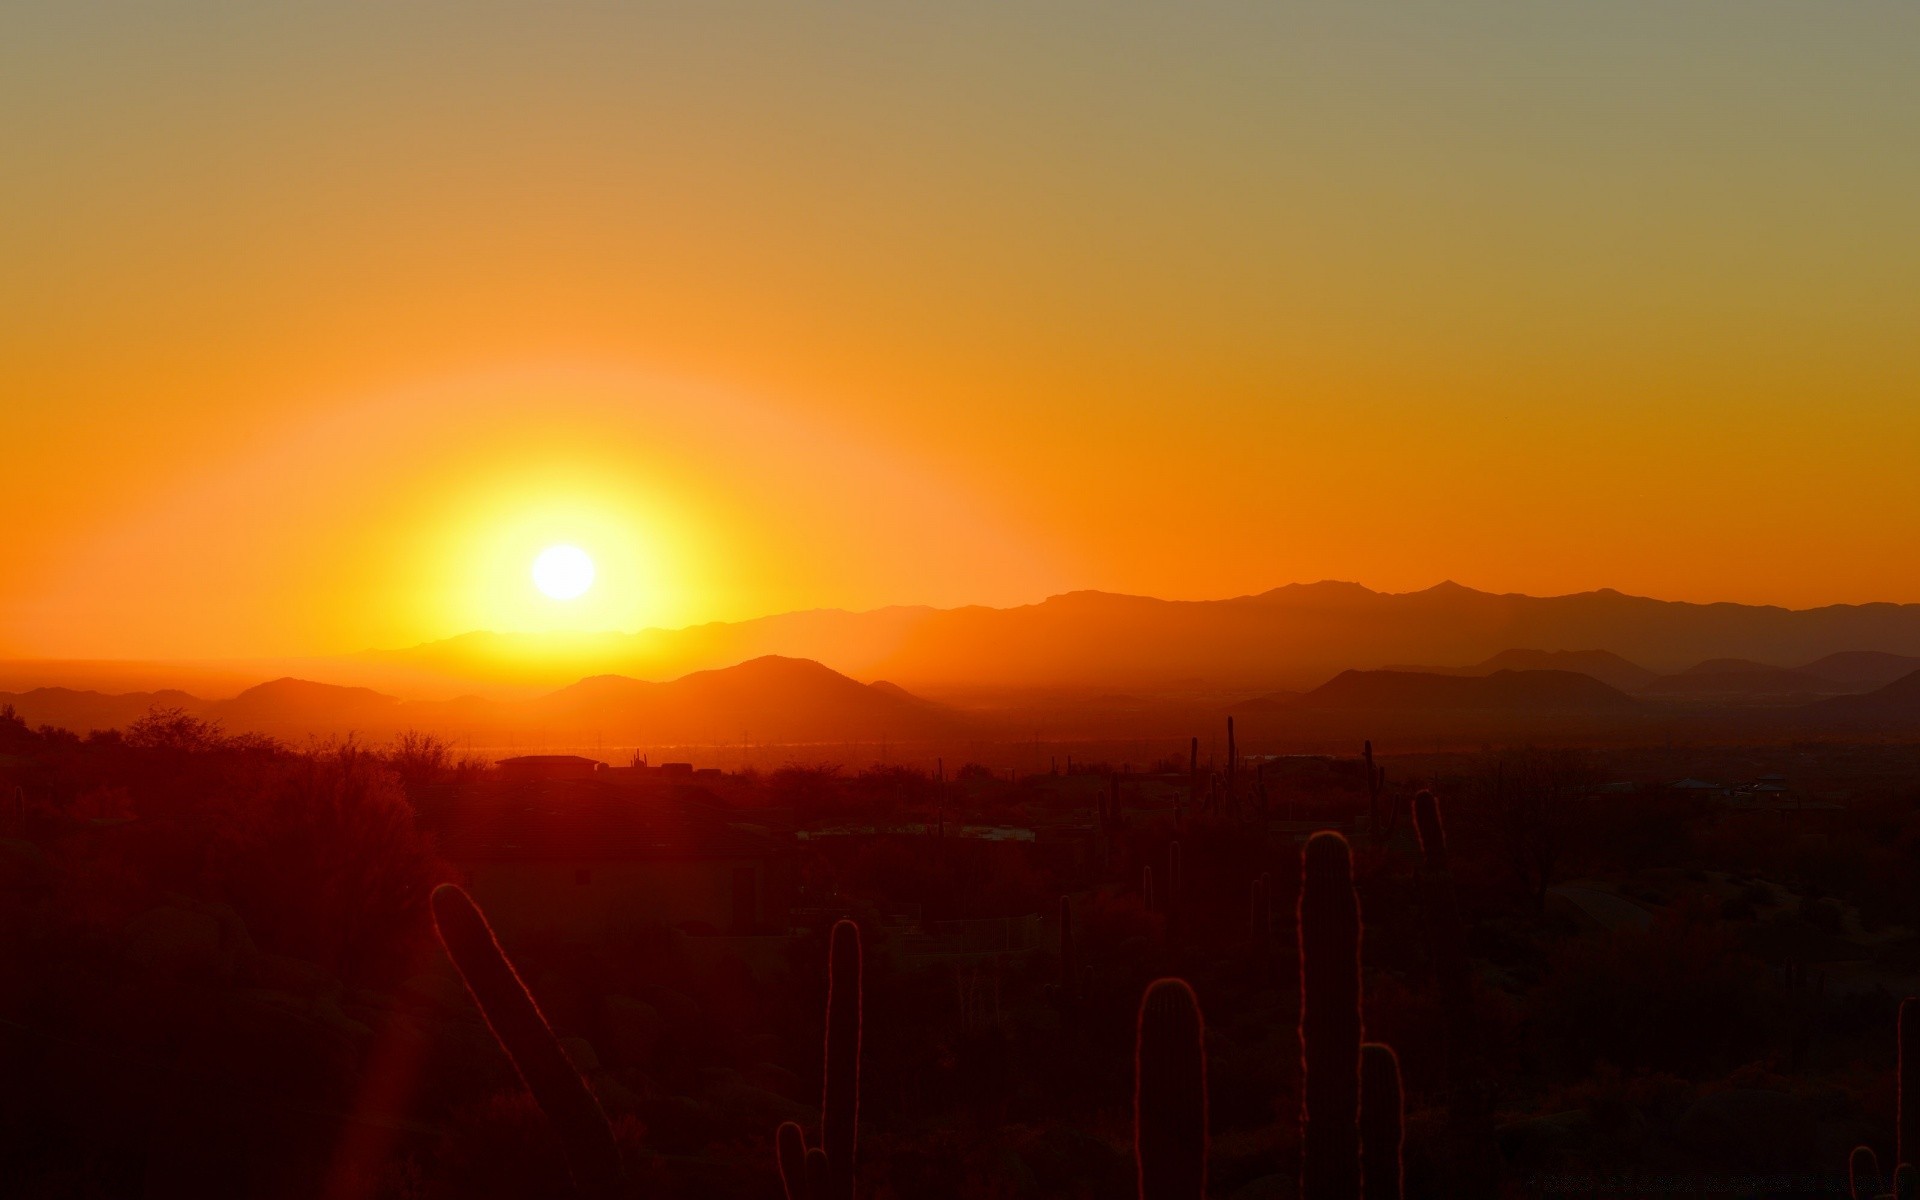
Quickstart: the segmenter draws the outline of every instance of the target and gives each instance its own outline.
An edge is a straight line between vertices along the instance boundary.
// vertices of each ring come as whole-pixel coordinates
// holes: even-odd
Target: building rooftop
[[[542,754],[517,756],[500,760],[496,765],[504,766],[511,765],[590,765],[596,767],[605,767],[605,762],[577,755],[548,755]]]

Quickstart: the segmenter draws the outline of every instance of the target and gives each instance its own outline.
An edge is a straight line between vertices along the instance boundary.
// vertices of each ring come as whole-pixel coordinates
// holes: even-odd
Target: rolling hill
[[[31,726],[48,725],[84,733],[92,729],[121,728],[139,719],[155,708],[177,708],[198,715],[205,711],[208,703],[184,691],[169,689],[123,693],[104,693],[94,690],[78,690],[62,687],[43,687],[20,692],[0,692],[0,707],[10,706]]]
[[[1920,669],[1920,656],[1903,655],[1874,651],[1846,651],[1829,655],[1799,667],[1800,671],[1846,686],[1851,690],[1866,691],[1883,687]]]
[[[1281,702],[1284,706],[1305,710],[1378,713],[1421,712],[1538,715],[1594,714],[1611,715],[1637,712],[1641,707],[1632,697],[1586,675],[1569,671],[1499,671],[1482,676],[1428,674],[1415,672],[1351,670],[1298,698]]]
[[[1813,698],[1859,690],[1805,670],[1788,669],[1743,659],[1715,659],[1700,663],[1683,671],[1654,680],[1642,689],[1643,695],[1726,703],[1754,703],[1804,701]]]
[[[1635,692],[1661,676],[1612,652],[1601,650],[1571,650],[1549,651],[1530,649],[1508,649],[1478,663],[1464,667],[1396,666],[1385,669],[1429,674],[1485,676],[1500,671],[1568,671],[1586,675],[1624,692]]]
[[[12,704],[29,724],[52,724],[78,731],[123,727],[155,707],[177,707],[221,724],[228,732],[258,732],[290,740],[351,734],[380,739],[413,727],[452,737],[602,737],[615,742],[685,743],[858,741],[920,737],[967,728],[963,717],[890,684],[866,685],[810,661],[767,656],[731,667],[695,673],[665,683],[614,676],[595,676],[531,700],[499,701],[470,697],[441,702],[407,702],[367,689],[286,678],[255,686],[230,699],[208,701],[182,692],[111,694],[50,689],[0,694],[0,704]]]
[[[1839,720],[1848,723],[1896,723],[1910,726],[1920,721],[1920,670],[1917,670],[1869,693],[1831,697],[1809,705],[1807,711],[1817,721]]]
[[[745,740],[799,742],[921,736],[956,725],[956,715],[892,685],[866,685],[809,660],[765,656],[729,668],[697,672],[670,682],[656,683],[609,675],[590,678],[515,708],[546,728],[594,729],[616,736],[644,732],[649,740],[676,742]]]

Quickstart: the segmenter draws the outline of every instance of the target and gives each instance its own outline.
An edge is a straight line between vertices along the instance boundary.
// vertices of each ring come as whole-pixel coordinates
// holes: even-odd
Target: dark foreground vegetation
[[[501,779],[426,738],[298,751],[161,712],[121,732],[76,736],[0,717],[0,1194],[11,1196],[513,1197],[564,1194],[779,1197],[1301,1196],[1410,1195],[1844,1195],[1853,1146],[1897,1162],[1896,1070],[1900,996],[1920,989],[1920,752],[1901,746],[1563,752],[1528,750],[1382,760],[1233,756],[1216,772],[1189,758],[1143,770],[1089,763],[1019,779],[995,770],[812,769],[707,777],[640,767],[581,780]]]

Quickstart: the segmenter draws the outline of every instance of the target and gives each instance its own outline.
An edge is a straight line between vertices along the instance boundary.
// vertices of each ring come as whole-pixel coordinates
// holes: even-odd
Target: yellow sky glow
[[[0,574],[0,656],[191,657],[343,652],[490,629],[639,629],[814,607],[1028,602],[1076,586],[1204,598],[1329,577],[1402,591],[1445,579],[1546,594],[1604,586],[1672,598],[1787,603],[1920,599],[1920,350],[1920,155],[1920,7],[1901,3],[1540,6],[1479,0],[1429,9],[1318,1],[1187,6],[479,6],[16,6],[0,24],[0,126],[12,170],[0,211],[0,444],[11,516]],[[527,586],[531,556],[557,541],[590,547],[601,577],[579,600],[558,606]]]

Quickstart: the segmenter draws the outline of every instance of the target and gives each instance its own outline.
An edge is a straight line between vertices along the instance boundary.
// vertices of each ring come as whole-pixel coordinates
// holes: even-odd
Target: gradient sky
[[[0,471],[10,512],[0,573],[0,655],[185,657],[328,652],[410,643],[473,628],[640,628],[811,607],[1024,602],[1078,586],[1205,598],[1332,576],[1401,591],[1442,580],[1542,594],[1605,586],[1671,598],[1789,603],[1920,599],[1920,4],[1882,3],[1017,4],[60,3],[0,8]],[[549,541],[578,541],[601,561],[601,584],[569,606],[533,594],[525,565]]]

